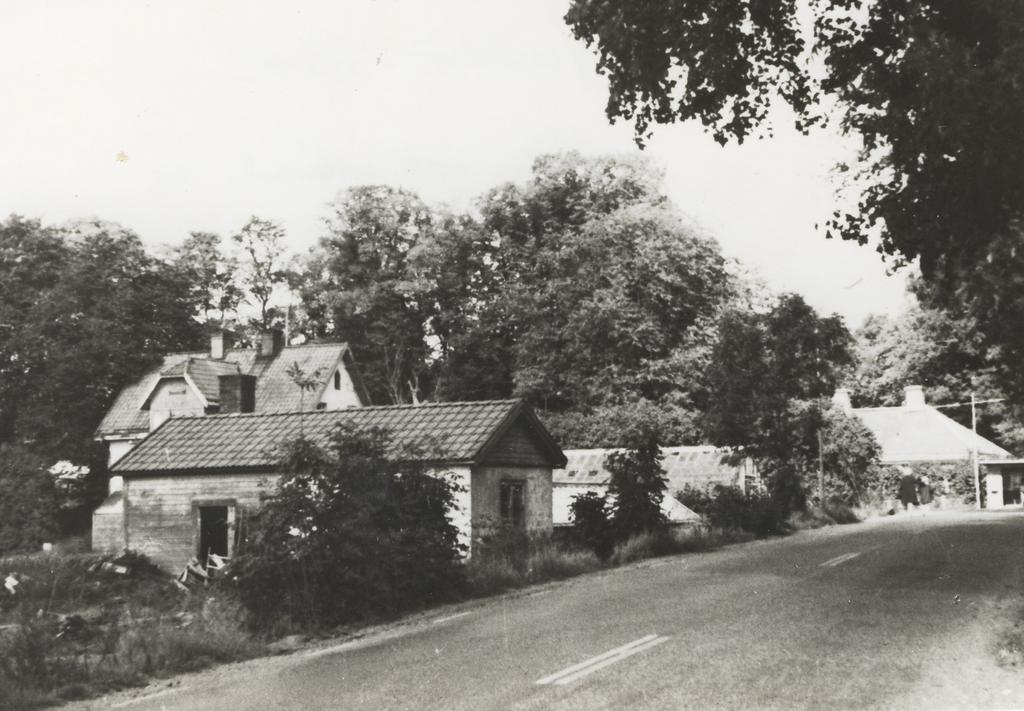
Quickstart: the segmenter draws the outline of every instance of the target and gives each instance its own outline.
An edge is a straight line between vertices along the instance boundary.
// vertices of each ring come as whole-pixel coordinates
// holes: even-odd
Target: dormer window
[[[340,370],[336,370],[334,373],[333,380],[334,390],[341,390],[341,381]]]

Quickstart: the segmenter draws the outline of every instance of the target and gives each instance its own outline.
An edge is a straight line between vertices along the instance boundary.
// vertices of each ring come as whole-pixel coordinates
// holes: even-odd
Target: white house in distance
[[[895,407],[852,408],[849,390],[842,388],[837,390],[832,401],[848,414],[856,416],[873,433],[881,448],[882,465],[947,464],[971,464],[975,450],[985,469],[983,473],[987,508],[999,508],[1013,501],[1020,502],[1020,484],[1024,468],[1024,460],[1015,460],[1010,452],[960,424],[927,403],[923,387],[915,385],[905,387],[903,404]],[[1004,487],[1004,481],[1008,478],[1011,487]]]
[[[681,525],[699,522],[700,516],[676,500],[674,494],[688,486],[703,490],[713,485],[735,486],[745,491],[752,486],[760,486],[757,469],[748,457],[734,463],[730,450],[711,446],[676,446],[662,448],[662,464],[668,480],[666,493],[661,508],[671,523]],[[591,491],[602,495],[607,492],[610,476],[606,466],[606,457],[617,449],[565,449],[567,461],[565,468],[553,470],[553,525],[558,526],[571,525],[570,506],[574,497]]]

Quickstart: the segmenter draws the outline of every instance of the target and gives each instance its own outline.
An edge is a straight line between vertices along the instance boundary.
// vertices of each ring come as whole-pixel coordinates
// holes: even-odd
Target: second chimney
[[[220,414],[235,413],[252,413],[255,409],[255,393],[256,379],[255,375],[231,374],[218,376],[220,406],[219,410]]]
[[[282,330],[278,329],[273,329],[264,331],[260,334],[260,340],[258,348],[258,357],[265,358],[270,358],[274,357],[280,353],[284,345],[284,335]]]
[[[922,409],[926,407],[926,402],[924,392],[922,386],[918,385],[912,385],[904,387],[904,398],[903,407],[907,409]]]
[[[210,358],[217,360],[222,360],[225,356],[226,352],[231,348],[233,339],[231,332],[221,329],[217,329],[211,333],[210,342]]]

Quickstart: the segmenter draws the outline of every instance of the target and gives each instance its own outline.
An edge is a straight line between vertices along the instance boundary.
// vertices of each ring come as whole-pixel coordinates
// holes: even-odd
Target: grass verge
[[[110,557],[87,554],[72,555],[38,554],[0,558],[0,577],[16,576],[15,592],[0,591],[0,709],[30,709],[98,695],[121,688],[145,683],[150,678],[199,669],[213,664],[249,658],[263,652],[263,646],[244,631],[242,608],[228,597],[181,593],[167,576],[139,556],[127,556],[117,560],[129,571],[125,574],[101,567]]]

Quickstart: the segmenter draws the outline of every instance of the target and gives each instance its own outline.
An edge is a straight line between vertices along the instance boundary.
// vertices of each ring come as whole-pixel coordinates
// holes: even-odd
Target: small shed
[[[324,446],[337,426],[344,422],[363,427],[379,427],[390,431],[395,446],[430,442],[430,453],[423,459],[434,471],[452,473],[464,488],[451,517],[469,546],[504,524],[532,531],[551,530],[552,469],[566,464],[564,454],[532,411],[519,400],[505,400],[358,408],[332,411],[240,414],[174,418],[166,421],[115,465],[111,473],[123,477],[122,499],[125,546],[148,556],[159,565],[174,570],[210,552],[231,557],[237,544],[239,529],[247,515],[275,490],[279,446],[302,435]]]
[[[980,471],[984,487],[985,507],[991,509],[999,509],[1021,507],[1024,503],[1022,495],[1024,488],[1024,459],[986,460],[980,463]]]

